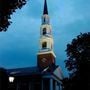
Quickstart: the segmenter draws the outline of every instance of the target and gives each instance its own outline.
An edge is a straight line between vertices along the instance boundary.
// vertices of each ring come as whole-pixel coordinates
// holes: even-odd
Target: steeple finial
[[[44,9],[43,14],[48,14],[48,11],[47,4],[46,0],[45,0],[44,5]]]

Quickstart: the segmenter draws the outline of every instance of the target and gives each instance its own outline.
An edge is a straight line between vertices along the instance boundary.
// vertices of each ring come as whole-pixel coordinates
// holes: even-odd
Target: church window
[[[44,19],[44,24],[45,22],[45,17]]]
[[[52,44],[51,46],[51,50],[53,48]]]
[[[48,48],[47,47],[47,42],[43,42],[42,47],[44,49]]]
[[[46,33],[46,28],[43,28],[43,35],[47,34]]]

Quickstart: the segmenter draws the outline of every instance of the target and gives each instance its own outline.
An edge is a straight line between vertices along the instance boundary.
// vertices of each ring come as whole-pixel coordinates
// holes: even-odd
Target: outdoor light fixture
[[[10,76],[9,78],[9,82],[12,83],[13,83],[15,78]]]

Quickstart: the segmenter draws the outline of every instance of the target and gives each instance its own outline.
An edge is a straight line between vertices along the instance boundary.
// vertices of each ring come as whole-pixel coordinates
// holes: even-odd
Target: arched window
[[[47,33],[46,28],[43,28],[43,35],[45,35]]]
[[[46,49],[47,47],[47,42],[43,42],[42,45],[42,49]]]
[[[44,19],[44,24],[45,22],[45,17]]]
[[[51,50],[53,48],[52,44],[51,46]]]

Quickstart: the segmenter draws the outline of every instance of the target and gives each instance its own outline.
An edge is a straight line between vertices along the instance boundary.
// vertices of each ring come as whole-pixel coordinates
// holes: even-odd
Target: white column
[[[50,90],[53,90],[53,81],[54,80],[50,79]]]
[[[57,81],[55,81],[55,90],[59,90],[57,88]]]
[[[60,83],[59,86],[59,90],[62,90],[61,87]]]

